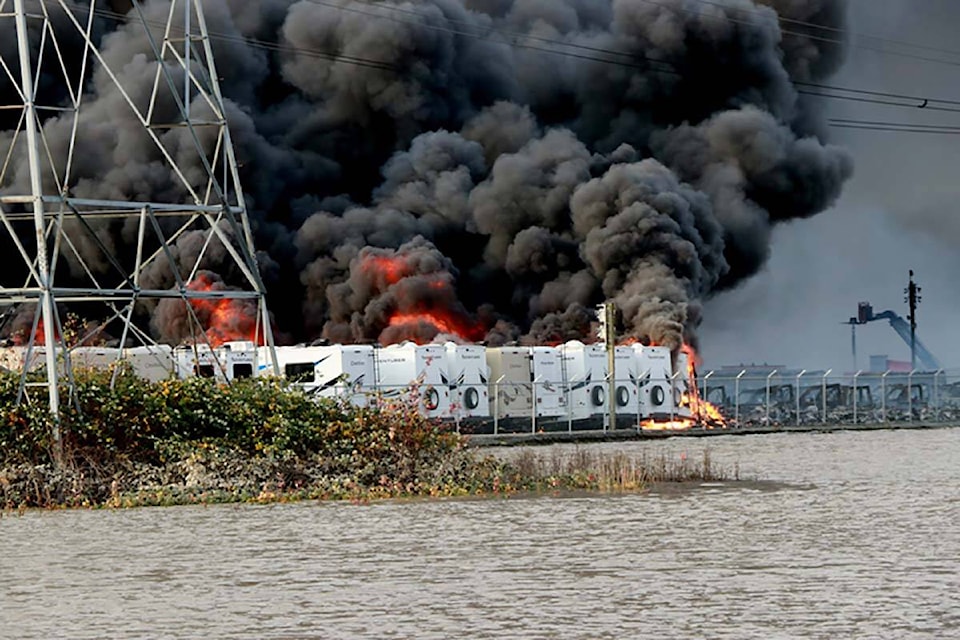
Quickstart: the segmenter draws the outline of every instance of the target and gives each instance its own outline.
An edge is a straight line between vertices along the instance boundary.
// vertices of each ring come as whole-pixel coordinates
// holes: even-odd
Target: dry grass
[[[556,450],[546,453],[524,449],[506,464],[513,473],[512,483],[516,488],[527,489],[555,488],[560,489],[587,489],[605,491],[631,491],[640,490],[654,484],[713,481],[723,481],[740,478],[737,468],[732,471],[717,468],[713,463],[709,451],[705,450],[699,460],[682,455],[675,458],[664,453],[652,455],[645,452],[637,455],[631,455],[620,451],[608,452],[577,448],[573,452]]]

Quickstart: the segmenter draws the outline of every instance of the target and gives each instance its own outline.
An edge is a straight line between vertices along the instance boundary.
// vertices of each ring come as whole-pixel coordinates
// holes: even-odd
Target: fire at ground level
[[[960,422],[955,415],[949,423],[927,422],[851,424],[795,425],[729,427],[722,429],[714,429],[697,426],[680,430],[658,429],[640,429],[618,425],[616,430],[605,429],[603,421],[597,421],[592,429],[572,431],[545,429],[535,432],[506,432],[494,433],[484,430],[468,432],[467,444],[474,447],[540,445],[563,443],[615,442],[622,441],[660,439],[678,437],[700,438],[718,436],[753,436],[796,433],[831,433],[847,431],[874,431],[900,429],[909,430],[950,429],[960,429]]]

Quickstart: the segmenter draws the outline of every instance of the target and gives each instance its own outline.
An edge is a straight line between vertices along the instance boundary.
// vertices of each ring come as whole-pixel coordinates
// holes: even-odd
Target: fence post
[[[777,374],[778,370],[774,369],[767,377],[766,382],[766,411],[765,418],[766,426],[770,426],[770,383],[773,376]]]
[[[569,380],[567,386],[567,404],[568,428],[568,432],[572,433],[572,387],[574,383],[578,378],[578,376],[575,376]]]
[[[888,370],[882,374],[881,379],[881,398],[882,406],[881,413],[882,421],[885,425],[887,423],[886,402],[886,378],[890,371]]]
[[[679,371],[670,376],[671,384],[671,422],[675,422],[677,415],[677,400],[676,393],[677,395],[676,381],[681,372]]]
[[[935,405],[935,419],[938,424],[941,420],[941,407],[939,387],[939,377],[942,372],[943,374],[943,369],[938,369],[934,375],[934,396],[936,404]]]
[[[795,394],[796,406],[796,424],[799,428],[801,422],[800,413],[800,378],[806,373],[806,369],[804,369],[797,375],[796,384]]]
[[[740,381],[742,377],[746,374],[746,370],[742,370],[736,377],[735,382],[735,422],[739,429],[740,425],[740,404],[739,400],[740,392]]]
[[[531,412],[530,416],[531,428],[531,433],[535,433],[536,413],[536,395],[537,376],[531,382]]]
[[[641,381],[645,378],[649,380],[651,374],[650,370],[646,370],[638,377],[637,382],[637,431],[640,432],[642,428],[641,421],[641,409],[642,405],[641,398]]]
[[[708,381],[710,377],[714,374],[714,371],[711,371],[705,375],[703,379],[703,388],[701,398],[703,401],[707,401],[708,391]]]
[[[862,374],[862,370],[858,370],[853,377],[853,424],[856,425],[858,424],[858,397],[859,393],[858,384],[858,377]]]
[[[908,374],[908,414],[911,422],[915,421],[914,420],[912,409],[913,408],[912,395],[912,378],[916,372],[916,368]]]
[[[494,406],[494,435],[498,435],[498,428],[500,401],[500,386],[505,376],[504,374],[494,382],[495,399]]]
[[[821,396],[822,404],[822,424],[827,425],[827,379],[833,369],[828,369],[824,374],[822,380],[822,398]]]

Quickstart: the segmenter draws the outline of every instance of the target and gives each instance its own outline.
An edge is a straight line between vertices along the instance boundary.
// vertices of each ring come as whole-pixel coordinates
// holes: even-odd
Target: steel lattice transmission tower
[[[69,0],[0,0],[0,34],[16,33],[16,47],[11,41],[0,45],[0,246],[7,253],[0,277],[0,310],[35,308],[27,349],[43,349],[46,362],[43,382],[21,382],[21,395],[46,391],[55,418],[62,406],[57,379],[73,390],[68,346],[64,341],[63,309],[81,308],[84,320],[96,322],[95,331],[107,327],[120,344],[153,344],[148,315],[164,299],[180,305],[200,343],[206,338],[196,308],[233,299],[254,310],[256,339],[262,344],[274,344],[260,275],[208,31],[201,0],[170,0],[169,5],[133,0],[131,12],[122,17],[94,0],[85,5]],[[90,136],[102,135],[116,129],[117,149],[130,137],[143,143],[151,173],[141,180],[162,182],[143,199],[132,193],[106,194],[88,166],[103,161],[91,154]],[[105,20],[119,20],[125,33],[147,44],[124,60],[107,56],[100,47]],[[211,263],[232,274],[231,286],[206,291],[194,286],[201,269]],[[105,122],[102,107],[92,113],[91,86],[99,100],[110,100],[110,121]],[[188,259],[176,244],[189,236],[193,249]],[[114,159],[113,170],[124,172],[124,164]]]

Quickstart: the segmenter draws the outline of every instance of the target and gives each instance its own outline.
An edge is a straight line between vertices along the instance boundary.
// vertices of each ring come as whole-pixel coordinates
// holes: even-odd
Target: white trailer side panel
[[[131,367],[135,374],[151,382],[156,382],[171,378],[175,371],[173,348],[164,344],[148,345],[136,347],[130,347],[123,349],[123,358]]]
[[[676,416],[676,411],[671,390],[671,382],[672,369],[670,352],[668,347],[633,345],[638,357],[638,370],[640,378],[640,398],[644,415],[650,418],[658,420],[668,420]]]
[[[450,394],[449,387],[444,382],[446,353],[443,345],[417,345],[411,342],[405,342],[401,344],[387,346],[376,350],[377,389],[386,397],[400,397],[412,394],[422,412],[429,417],[442,417],[449,414]]]
[[[530,347],[532,360],[533,392],[536,397],[537,417],[560,417],[566,415],[566,403],[563,373],[563,367],[560,350],[554,347],[538,347]]]
[[[532,406],[531,379],[532,381],[530,348],[522,347],[486,348],[486,357],[490,372],[490,390],[489,394],[491,414],[502,418],[518,418],[531,416]]]
[[[639,403],[639,384],[637,368],[638,359],[634,350],[628,346],[617,346],[615,350],[616,404],[617,414],[637,416],[641,411],[641,407]]]
[[[488,384],[490,377],[484,347],[477,345],[461,345],[449,342],[444,345],[446,351],[447,381],[451,394],[450,415],[455,418],[490,417],[490,411]]]

